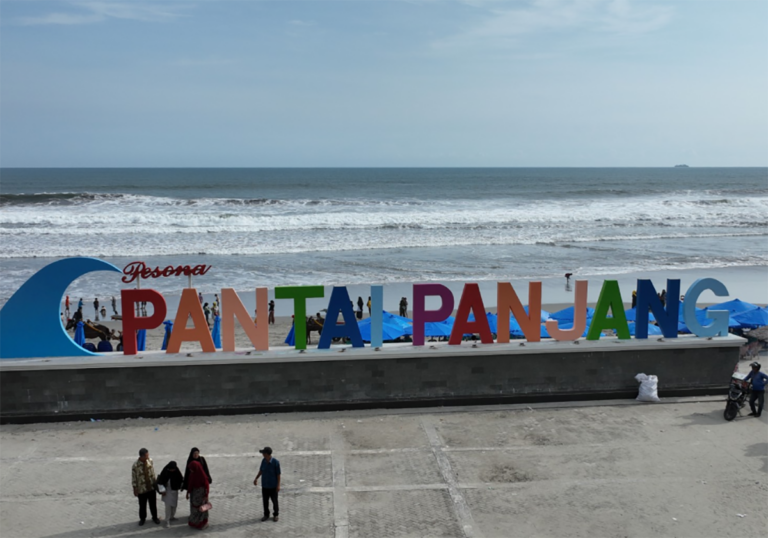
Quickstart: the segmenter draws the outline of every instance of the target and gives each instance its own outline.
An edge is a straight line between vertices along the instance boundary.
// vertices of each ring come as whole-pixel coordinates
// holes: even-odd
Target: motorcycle
[[[742,374],[734,373],[731,379],[724,416],[726,421],[730,421],[734,420],[741,410],[746,404],[747,399],[750,393],[750,385],[744,382]]]

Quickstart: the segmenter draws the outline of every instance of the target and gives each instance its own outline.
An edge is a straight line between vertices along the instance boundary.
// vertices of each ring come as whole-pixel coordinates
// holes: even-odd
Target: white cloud
[[[101,0],[70,1],[69,4],[74,11],[68,13],[58,12],[29,17],[20,17],[15,21],[22,25],[67,25],[90,24],[102,22],[112,19],[132,20],[148,22],[162,22],[172,20],[182,16],[182,12],[188,5],[180,3],[170,4],[151,2],[113,2]]]
[[[508,2],[492,0],[465,0],[466,4],[486,12],[481,21],[452,36],[432,43],[437,47],[445,47],[484,43],[497,46],[512,46],[524,40],[527,36],[545,34],[563,34],[567,32],[587,32],[625,35],[652,32],[668,24],[673,17],[673,8],[648,2],[640,3],[630,0],[530,0],[522,7],[507,7]]]

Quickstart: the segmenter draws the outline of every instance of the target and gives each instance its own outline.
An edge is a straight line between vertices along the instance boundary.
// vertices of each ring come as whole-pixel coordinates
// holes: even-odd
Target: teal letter
[[[695,280],[686,293],[683,305],[685,324],[693,334],[700,337],[721,336],[726,336],[728,331],[729,311],[706,311],[706,317],[715,321],[705,327],[700,324],[695,314],[696,303],[701,293],[706,290],[710,290],[717,296],[728,296],[728,291],[724,284],[715,279],[709,278]]]

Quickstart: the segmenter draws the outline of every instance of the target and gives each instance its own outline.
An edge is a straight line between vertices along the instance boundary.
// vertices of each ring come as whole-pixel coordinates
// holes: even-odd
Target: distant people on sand
[[[172,521],[178,521],[175,516],[178,503],[178,496],[183,484],[183,476],[175,461],[170,461],[163,469],[157,480],[158,486],[162,486],[164,490],[160,490],[161,495],[161,499],[165,505],[165,515],[166,527],[170,527]]]
[[[209,318],[211,311],[208,305],[208,303],[206,303],[203,305],[203,309],[205,316],[207,324],[211,325],[210,324],[210,322]]]
[[[570,279],[572,275],[570,272],[565,274],[566,281],[565,286],[565,291],[568,292],[572,291]]]
[[[98,320],[99,312],[99,303],[98,298],[95,298],[93,304],[95,312],[96,319]]]
[[[112,296],[111,299],[111,304],[113,311],[114,315],[118,315],[117,309],[116,306],[116,301],[115,296]]]
[[[407,317],[408,302],[406,298],[407,297],[402,297],[399,304],[399,315],[402,317]]]
[[[107,311],[105,307],[103,306],[102,305],[100,312],[101,315],[103,320],[106,320],[107,316]],[[98,317],[97,320],[98,322]]]
[[[661,290],[663,291],[659,294],[659,298],[663,307],[664,306],[666,305],[666,290],[664,289]]]
[[[367,304],[367,308],[369,313],[369,317],[371,316],[371,312],[372,302],[370,295],[368,298]]]
[[[269,502],[272,501],[273,515],[273,520],[277,523],[279,516],[279,508],[278,495],[281,485],[281,470],[279,461],[272,457],[272,449],[269,447],[265,447],[259,451],[263,456],[259,471],[253,482],[254,486],[258,486],[258,480],[262,477],[262,495],[264,514],[262,521],[266,521],[270,518]]]
[[[85,299],[81,298],[78,303],[78,309],[82,309],[84,306],[84,300]]]
[[[155,483],[156,483],[156,476],[152,461],[146,448],[141,448],[139,452],[139,459],[132,465],[132,484],[134,496],[138,498],[139,504],[139,514],[140,518],[139,525],[144,525],[147,514],[147,504],[149,504],[150,512],[154,523],[159,525],[160,521],[157,515]]]
[[[268,324],[274,324],[275,322],[275,304],[274,300],[270,300],[269,305]]]
[[[364,304],[363,300],[361,296],[359,296],[357,302],[358,309],[357,312],[357,319],[362,319],[363,317],[363,308]]]
[[[83,319],[83,317],[82,308],[78,308],[78,309],[74,314],[73,318],[75,321],[76,322],[82,321]]]
[[[70,309],[70,300],[68,294],[65,299],[65,313],[67,318],[69,318],[71,316]]]
[[[202,305],[204,301],[203,295],[200,291],[198,294],[198,298],[201,305]]]
[[[631,308],[636,308],[637,304],[637,291],[635,290],[633,290],[632,295],[632,299]]]

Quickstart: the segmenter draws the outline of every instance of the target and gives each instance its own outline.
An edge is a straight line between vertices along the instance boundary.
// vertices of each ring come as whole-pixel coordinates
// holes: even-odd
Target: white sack
[[[658,378],[654,375],[649,376],[643,373],[639,373],[634,378],[641,384],[639,388],[639,393],[636,399],[639,401],[648,402],[658,402],[661,400],[658,396]]]

